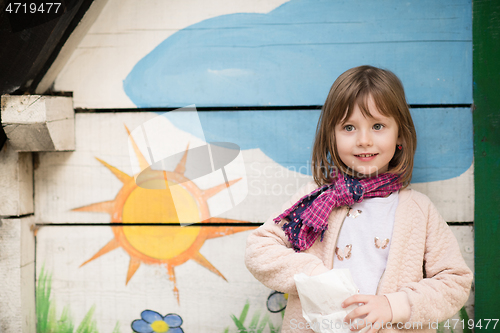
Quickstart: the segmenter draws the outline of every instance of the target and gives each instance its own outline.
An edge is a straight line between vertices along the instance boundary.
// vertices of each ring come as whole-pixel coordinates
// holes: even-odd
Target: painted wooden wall
[[[110,0],[55,82],[55,91],[73,91],[75,114],[76,144],[75,152],[39,153],[35,175],[35,194],[37,298],[46,306],[46,314],[38,307],[40,333],[48,332],[52,324],[95,327],[100,332],[143,332],[149,320],[158,332],[170,324],[170,332],[237,332],[240,320],[245,327],[262,325],[267,333],[281,325],[281,313],[273,313],[285,300],[257,282],[245,268],[243,260],[246,236],[310,178],[309,157],[319,110],[294,106],[322,105],[335,78],[350,67],[366,64],[388,68],[402,78],[419,138],[412,187],[429,195],[453,229],[469,266],[473,268],[472,222],[474,217],[472,122],[472,14],[470,1],[361,1],[350,2],[298,0],[282,1],[179,1],[136,1]],[[223,167],[201,175],[195,150],[209,142],[226,142],[238,145],[237,155]],[[204,111],[162,114],[165,109],[188,106],[205,107]],[[148,170],[149,165],[174,154],[162,167],[167,171]],[[179,221],[189,224],[204,221],[212,223],[201,226],[168,226]],[[467,304],[467,315],[472,317],[473,295]],[[172,185],[165,188],[165,175]],[[235,107],[254,107],[238,111]]]

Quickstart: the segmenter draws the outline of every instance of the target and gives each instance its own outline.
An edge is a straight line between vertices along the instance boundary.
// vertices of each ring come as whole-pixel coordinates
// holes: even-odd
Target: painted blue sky
[[[395,72],[404,83],[409,103],[414,104],[472,103],[472,8],[470,0],[427,0],[409,1],[391,0],[379,1],[367,0],[343,1],[292,0],[266,14],[246,13],[225,15],[205,20],[176,32],[138,62],[124,81],[124,91],[138,107],[180,107],[192,104],[199,106],[274,105],[322,105],[333,81],[343,72],[352,67],[368,64],[386,68]]]
[[[389,0],[383,1],[362,0],[344,1],[291,0],[267,14],[246,13],[225,15],[203,21],[176,32],[137,63],[124,81],[124,91],[138,107],[180,107],[192,104],[197,106],[322,105],[335,78],[348,68],[368,64],[393,70],[401,79],[406,89],[408,102],[412,104],[472,104],[472,16],[470,0],[412,1]],[[236,143],[243,149],[259,148],[268,156],[285,167],[297,169],[309,163],[311,147],[319,111],[281,111],[243,112],[199,112],[207,142],[224,141]],[[472,117],[469,108],[442,109],[435,108],[412,110],[419,137],[413,182],[426,182],[457,177],[472,165]],[[190,133],[189,123],[176,122],[176,126]]]

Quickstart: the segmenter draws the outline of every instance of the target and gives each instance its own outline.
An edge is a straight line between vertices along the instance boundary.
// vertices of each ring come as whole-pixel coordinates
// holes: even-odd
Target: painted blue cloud
[[[322,105],[329,89],[336,77],[348,68],[368,64],[391,69],[403,80],[410,104],[472,103],[472,17],[470,0],[373,1],[369,0],[343,1],[293,0],[266,14],[245,13],[225,15],[205,20],[174,33],[135,65],[124,81],[124,91],[138,107],[175,107],[194,104],[198,106],[255,105]]]
[[[276,162],[289,169],[305,174],[311,175],[310,165],[311,149],[314,139],[315,130],[320,110],[316,111],[251,111],[229,112],[198,112],[206,142],[218,142],[225,141],[236,143],[242,149],[260,148],[264,153]],[[412,182],[417,183],[449,179],[459,176],[471,166],[473,153],[472,115],[469,108],[429,108],[410,110],[417,130],[418,142]],[[178,112],[175,118],[166,113],[165,116],[177,127],[194,135],[191,124],[183,119]]]
[[[124,91],[138,107],[179,107],[192,104],[200,106],[291,105],[322,105],[335,78],[348,68],[364,64],[369,64],[390,69],[400,77],[405,87],[409,104],[453,104],[472,103],[472,17],[470,0],[374,1],[370,0],[344,1],[293,0],[266,14],[235,14],[220,16],[197,23],[173,34],[137,63],[124,81]],[[242,112],[200,112],[200,117],[207,141],[226,141],[236,143],[243,149],[259,148],[267,155],[281,165],[309,174],[310,153],[319,111]],[[419,136],[413,182],[426,182],[457,177],[472,165],[472,119],[469,108],[459,109],[420,109],[412,111]],[[176,120],[175,125],[188,132],[192,131],[188,123]]]

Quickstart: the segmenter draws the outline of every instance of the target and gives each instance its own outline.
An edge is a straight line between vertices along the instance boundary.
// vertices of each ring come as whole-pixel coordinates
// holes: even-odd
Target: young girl
[[[351,326],[351,330],[369,329],[368,333],[374,333],[381,327],[386,331],[402,329],[419,332],[434,332],[439,322],[451,317],[463,306],[468,297],[473,275],[463,260],[455,237],[435,207],[425,195],[407,188],[411,179],[416,142],[416,134],[401,82],[392,72],[369,66],[361,66],[346,71],[334,83],[323,107],[317,128],[312,157],[314,181],[304,187],[263,225],[250,235],[247,243],[246,264],[251,273],[267,287],[289,294],[281,332],[312,332],[304,319],[294,280],[294,274],[303,273],[311,276],[324,273],[334,268],[349,268],[360,293],[341,301],[344,308],[352,304],[361,304],[346,316],[344,322],[349,323],[362,319],[361,324]]]

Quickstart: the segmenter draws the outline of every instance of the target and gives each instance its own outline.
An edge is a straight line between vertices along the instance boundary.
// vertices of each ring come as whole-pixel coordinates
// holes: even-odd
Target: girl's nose
[[[368,131],[361,130],[359,133],[357,140],[357,145],[361,147],[370,146],[374,143],[372,143],[372,138],[370,132]]]

